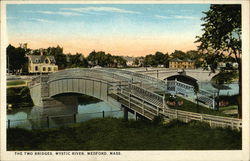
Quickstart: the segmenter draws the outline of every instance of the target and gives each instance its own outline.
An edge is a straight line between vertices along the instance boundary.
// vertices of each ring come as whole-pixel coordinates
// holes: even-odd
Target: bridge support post
[[[123,106],[124,112],[124,120],[127,121],[128,121],[128,108],[125,106]]]
[[[8,120],[8,128],[10,128],[10,120]]]
[[[74,122],[75,124],[76,122],[76,114],[75,112],[73,116]]]
[[[137,112],[135,110],[134,112],[134,119],[137,120],[138,116]]]
[[[46,119],[47,121],[47,128],[51,127],[50,126],[49,120],[49,116],[48,115]]]

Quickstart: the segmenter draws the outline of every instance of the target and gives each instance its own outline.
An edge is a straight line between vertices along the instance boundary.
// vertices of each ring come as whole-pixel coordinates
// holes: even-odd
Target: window
[[[46,71],[46,67],[43,67],[43,71]]]
[[[48,71],[51,71],[51,67],[48,67]]]
[[[45,63],[48,64],[49,62],[48,58],[47,60],[46,58]]]
[[[38,71],[38,66],[35,66],[35,71]]]

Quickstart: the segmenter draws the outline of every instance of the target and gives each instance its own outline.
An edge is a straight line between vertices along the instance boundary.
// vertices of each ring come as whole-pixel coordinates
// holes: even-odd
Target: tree
[[[186,57],[186,56],[185,52],[179,50],[175,50],[171,55],[172,59],[173,58],[185,59]]]
[[[144,63],[144,66],[151,66],[164,65],[166,67],[168,66],[169,58],[169,57],[168,53],[164,54],[161,52],[157,51],[153,56],[152,54],[146,55],[146,56],[143,63]]]
[[[238,64],[239,80],[239,85],[238,108],[238,114],[241,119],[242,114],[241,105],[241,96],[242,92],[241,87],[241,56],[242,52],[241,43],[241,4],[228,4],[226,5],[211,5],[209,11],[203,13],[206,15],[202,19],[204,22],[202,31],[203,31],[202,36],[197,36],[197,42],[201,44],[197,47],[200,52],[212,55],[215,57],[228,54],[229,56],[234,55],[235,60]]]
[[[218,90],[217,92],[217,96],[216,101],[217,102],[216,109],[219,110],[219,96],[220,90],[226,90],[231,88],[225,84],[233,82],[233,80],[237,77],[239,76],[234,72],[232,71],[226,71],[222,70],[222,71],[214,76],[211,81],[212,82],[212,86]]]
[[[157,62],[155,60],[154,55],[150,54],[148,56],[147,54],[144,60],[144,66],[147,66],[145,67],[150,66],[156,66]]]
[[[51,47],[47,48],[47,54],[50,55],[54,56],[54,57],[56,61],[56,66],[57,64],[59,69],[62,69],[66,68],[67,64],[67,59],[65,54],[63,54],[63,48],[58,45],[56,46],[58,47]]]
[[[137,58],[135,58],[134,63],[134,65],[138,66],[139,64],[139,59]]]
[[[186,57],[194,61],[194,64],[196,68],[200,68],[203,64],[204,60],[203,62],[203,54],[198,52],[199,51],[193,50],[188,51],[186,53]]]
[[[16,48],[14,46],[10,45],[7,48],[7,61],[9,70],[13,72],[11,73],[17,73],[18,71],[19,70],[26,64],[28,60],[25,56],[26,52],[25,49],[20,47]]]

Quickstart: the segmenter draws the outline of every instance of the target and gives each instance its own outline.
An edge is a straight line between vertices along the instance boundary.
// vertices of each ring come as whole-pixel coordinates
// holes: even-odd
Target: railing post
[[[105,115],[105,112],[103,110],[102,112],[102,116],[104,119]]]
[[[231,122],[231,128],[234,129],[234,124],[232,119]]]
[[[178,110],[176,110],[176,118],[178,121]]]
[[[76,114],[75,112],[73,116],[74,120],[74,123],[76,123]]]
[[[47,128],[49,128],[49,116],[47,116]]]
[[[212,101],[213,111],[215,108],[215,98],[213,94],[213,103]]]
[[[203,121],[203,115],[201,113],[201,121]]]
[[[10,120],[8,118],[8,128],[10,128]]]
[[[128,110],[126,106],[123,106],[124,114],[124,120],[127,121],[128,121]]]

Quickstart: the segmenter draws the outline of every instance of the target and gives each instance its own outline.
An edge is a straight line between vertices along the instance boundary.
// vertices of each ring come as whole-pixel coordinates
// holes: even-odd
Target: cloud
[[[198,17],[188,16],[174,16],[174,18],[181,19],[200,19]]]
[[[98,12],[111,12],[120,13],[135,14],[140,14],[140,12],[128,10],[118,8],[112,7],[84,7],[82,8],[61,8],[61,10],[67,10],[72,11],[85,13]]]
[[[31,18],[29,20],[40,22],[45,23],[52,23],[54,21],[50,21],[45,19]]]
[[[169,16],[155,15],[156,18],[163,19],[199,19],[199,17],[185,16],[177,15],[173,16]]]
[[[71,12],[67,12],[53,11],[26,11],[24,12],[33,13],[37,13],[51,15],[55,15],[70,16],[79,16],[82,14]]]
[[[164,19],[168,19],[170,18],[166,16],[156,15],[154,16],[157,18]]]

